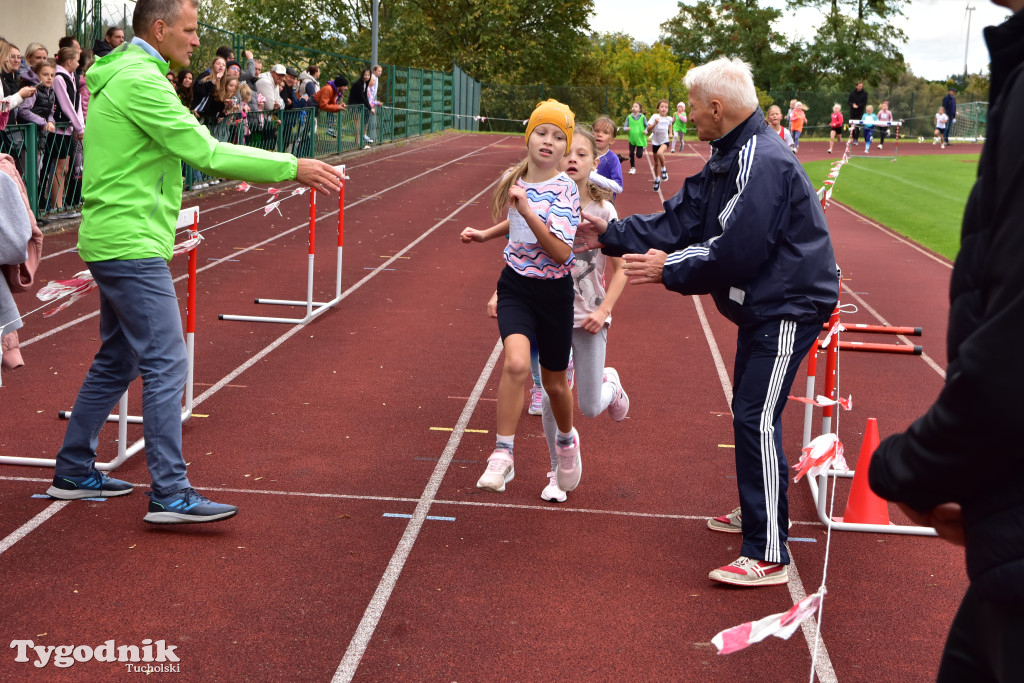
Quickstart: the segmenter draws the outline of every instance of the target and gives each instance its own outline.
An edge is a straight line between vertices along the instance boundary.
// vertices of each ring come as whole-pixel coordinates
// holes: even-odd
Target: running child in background
[[[679,102],[677,106],[672,129],[673,133],[670,149],[670,153],[676,152],[676,142],[678,141],[679,152],[683,149],[686,130],[687,118],[685,111],[685,103]]]
[[[492,212],[496,221],[506,211],[507,218],[485,231],[467,228],[460,235],[461,242],[482,242],[508,234],[509,241],[503,253],[506,263],[498,282],[496,312],[505,354],[504,365],[498,391],[496,445],[476,486],[500,493],[514,477],[514,436],[522,412],[524,387],[530,371],[530,338],[537,340],[543,387],[549,399],[557,425],[556,444],[558,458],[557,483],[562,490],[572,490],[578,485],[581,471],[580,438],[573,424],[573,402],[566,375],[571,348],[574,292],[571,275],[572,247],[580,217],[580,201],[576,183],[558,168],[571,145],[574,129],[574,115],[566,105],[550,99],[537,105],[526,128],[527,157],[504,175],[493,196]]]
[[[671,135],[671,129],[675,118],[668,115],[669,103],[666,99],[661,99],[658,104],[658,113],[654,115],[648,120],[647,133],[652,135],[651,140],[651,150],[654,157],[654,165],[655,177],[653,189],[656,193],[660,189],[661,181],[668,181],[668,175],[665,154]]]
[[[943,136],[949,119],[945,111],[944,107],[940,106],[936,115],[935,116],[935,128],[933,140],[933,145],[941,143],[942,148],[944,148],[945,144]]]
[[[807,109],[799,100],[793,107],[790,114],[790,131],[793,139],[795,152],[799,152],[799,140],[803,130],[806,119],[805,113]]]
[[[628,132],[629,154],[630,167],[629,174],[635,174],[635,158],[642,158],[647,142],[646,132],[647,128],[647,122],[642,112],[642,108],[639,102],[634,102],[631,108],[631,112],[626,118],[623,130]]]
[[[629,408],[629,398],[622,388],[615,368],[604,367],[608,332],[612,311],[626,284],[626,277],[621,258],[606,256],[597,249],[579,253],[571,266],[574,288],[574,318],[572,334],[572,344],[576,370],[579,408],[585,416],[594,418],[607,409],[610,417],[618,422],[625,418]],[[569,153],[562,161],[561,169],[578,184],[582,210],[607,220],[618,218],[608,191],[595,186],[589,179],[597,163],[597,147],[595,137],[584,126],[575,129]],[[542,499],[553,502],[565,502],[566,493],[558,482],[559,461],[556,421],[549,401],[544,399],[543,419],[551,463],[547,486],[541,492]],[[609,263],[611,267],[606,291],[604,283]]]
[[[843,130],[844,119],[841,110],[841,105],[837,103],[833,106],[830,118],[830,142],[828,150],[828,154],[833,154],[833,145],[838,137],[841,141]]]
[[[884,101],[880,105],[877,115],[878,123],[878,150],[882,151],[884,143],[889,131],[889,127],[893,121],[893,114],[889,109],[889,105],[888,101]]]
[[[864,114],[861,119],[864,132],[865,145],[864,152],[869,154],[875,126],[879,118],[874,114],[872,105],[867,105]]]
[[[781,125],[782,115],[780,107],[773,105],[768,108],[765,118],[766,122],[773,131],[779,135],[791,150],[794,149],[794,142],[791,134],[789,130]]]
[[[601,116],[593,122],[593,134],[597,150],[597,164],[596,173],[617,187],[608,186],[612,193],[611,201],[614,203],[618,193],[621,193],[623,188],[622,167],[619,157],[611,151],[611,146],[616,136],[616,128],[614,123],[608,116]]]

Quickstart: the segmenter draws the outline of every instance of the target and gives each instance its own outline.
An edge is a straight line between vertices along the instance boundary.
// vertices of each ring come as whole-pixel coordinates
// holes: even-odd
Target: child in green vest
[[[642,108],[640,102],[634,102],[631,109],[631,113],[626,118],[623,130],[628,132],[629,153],[630,167],[629,174],[635,174],[635,158],[642,158],[647,142],[646,134],[647,122],[642,112]]]

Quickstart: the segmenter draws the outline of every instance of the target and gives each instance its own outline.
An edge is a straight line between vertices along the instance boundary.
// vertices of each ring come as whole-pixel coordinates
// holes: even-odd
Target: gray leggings
[[[604,373],[608,326],[606,325],[596,334],[592,334],[579,327],[573,329],[572,344],[576,385],[580,410],[586,417],[595,418],[609,406],[615,395],[613,386],[604,382]],[[543,423],[553,470],[557,469],[556,438],[557,426],[546,391],[543,400]]]

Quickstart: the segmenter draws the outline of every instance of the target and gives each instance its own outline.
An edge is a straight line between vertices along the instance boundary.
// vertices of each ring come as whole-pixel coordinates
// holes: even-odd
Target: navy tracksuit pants
[[[787,495],[789,473],[781,439],[781,416],[797,371],[822,329],[822,323],[799,323],[780,319],[739,328],[733,385],[733,402],[736,468],[742,519],[743,542],[740,555],[770,562],[786,564],[790,561],[786,545],[789,519]]]

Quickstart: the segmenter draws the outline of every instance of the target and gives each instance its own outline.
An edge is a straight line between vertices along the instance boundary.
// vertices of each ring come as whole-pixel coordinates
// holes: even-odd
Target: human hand
[[[18,94],[23,98],[21,99],[26,99],[36,94],[36,87],[32,86],[25,86],[19,90]]]
[[[460,235],[460,239],[463,243],[478,242],[484,242],[482,231],[470,227],[466,227]]]
[[[299,183],[328,194],[334,191],[338,191],[341,187],[343,178],[340,172],[332,166],[316,159],[304,158],[298,160],[298,166],[296,179]]]
[[[627,254],[623,256],[624,263],[623,267],[627,277],[627,281],[631,284],[654,284],[662,282],[662,273],[667,256],[665,252],[650,248],[646,254]]]
[[[491,298],[487,301],[486,309],[488,317],[493,318],[497,318],[497,291],[495,291]]]
[[[55,131],[55,124],[52,122],[47,122],[45,128],[46,132],[50,133],[54,133]]]
[[[253,55],[252,51],[249,50],[245,50],[243,54],[244,54],[244,56],[247,60],[251,60],[253,59]]]
[[[76,133],[74,136],[76,140],[80,141],[84,139],[84,133]]]
[[[603,327],[609,315],[601,309],[598,309],[587,315],[581,324],[581,328],[592,334],[597,334]]]
[[[924,513],[919,512],[901,502],[897,505],[911,521],[920,526],[930,526],[934,528],[940,537],[956,545],[965,546],[965,540],[961,505],[954,503],[944,503]]]
[[[529,209],[525,190],[517,185],[512,185],[509,190],[508,195],[510,205],[522,214]]]

